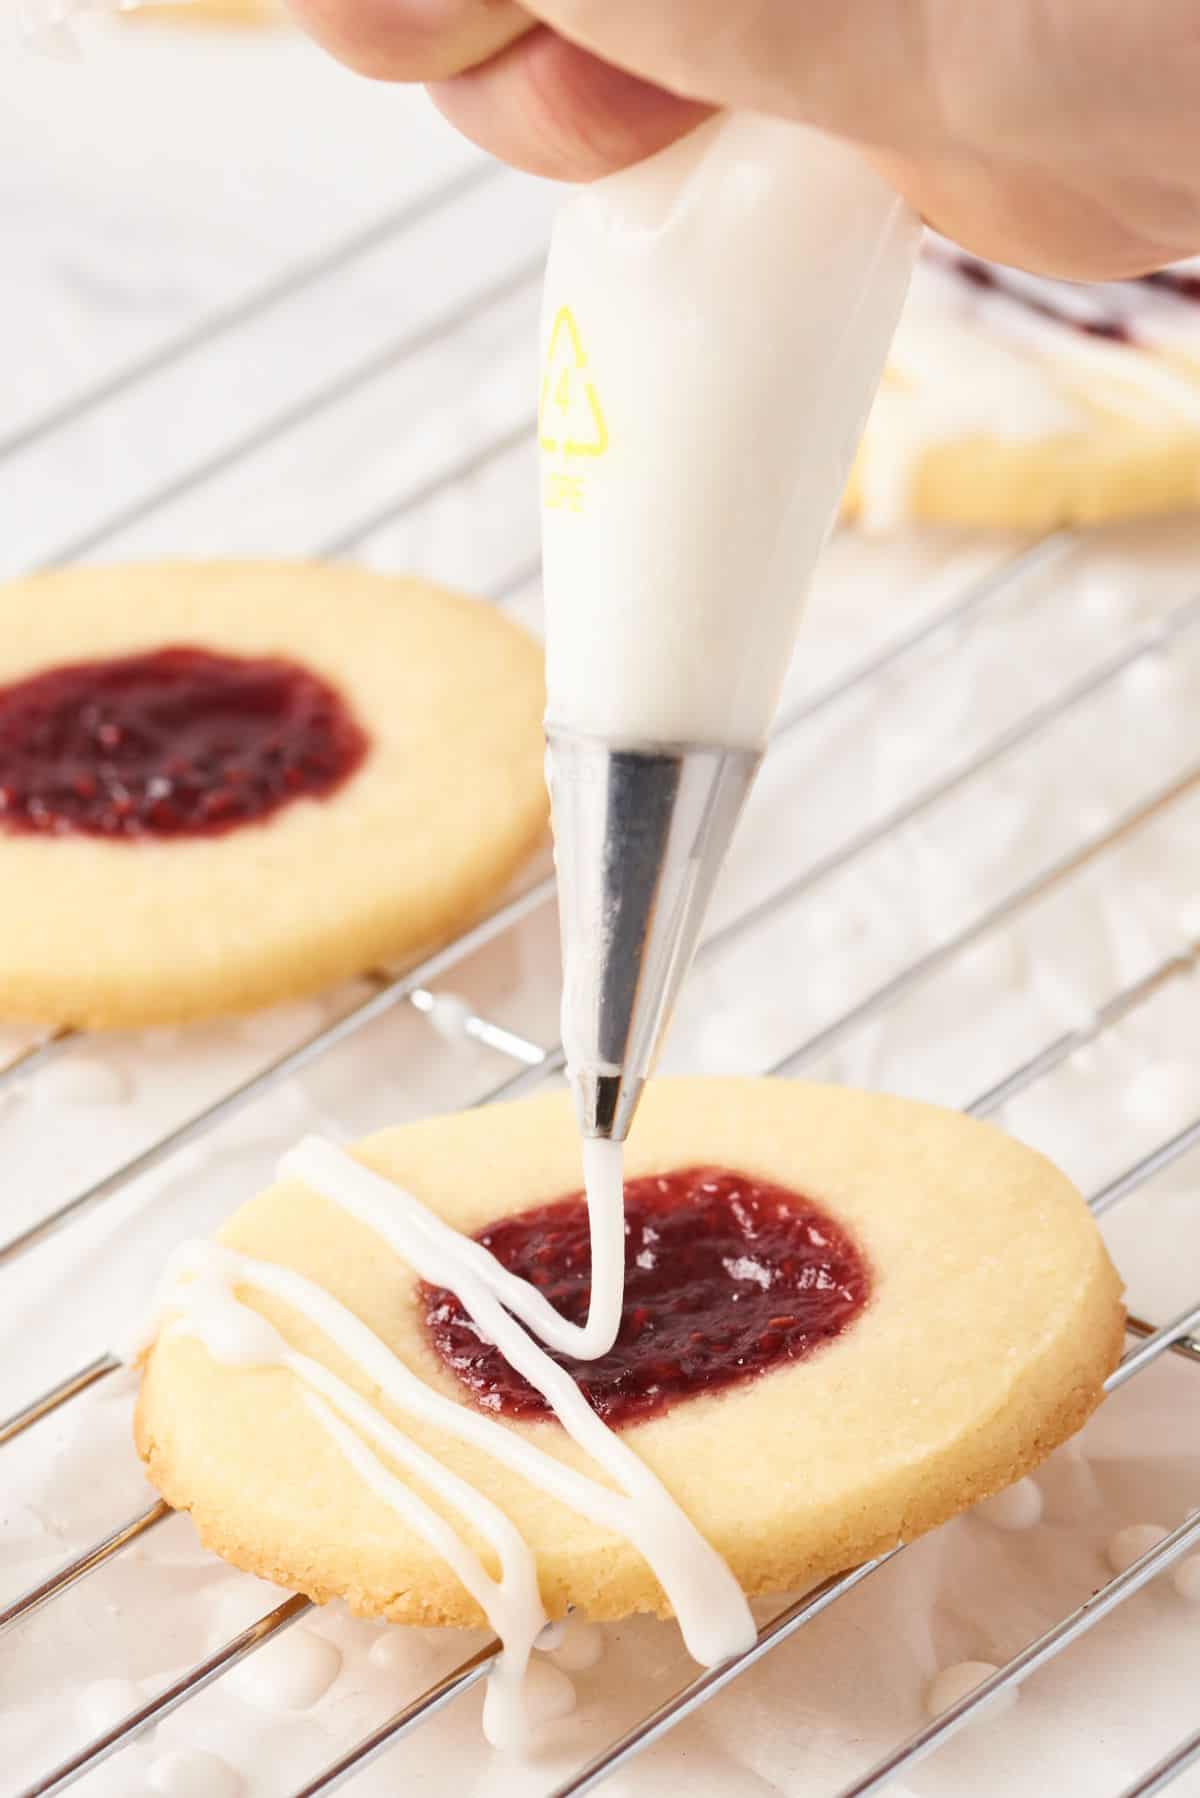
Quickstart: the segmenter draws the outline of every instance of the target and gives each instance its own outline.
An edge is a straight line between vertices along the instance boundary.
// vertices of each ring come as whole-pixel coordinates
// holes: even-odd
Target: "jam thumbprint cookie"
[[[684,1078],[651,1086],[627,1151],[625,1311],[611,1351],[589,1362],[539,1348],[513,1319],[547,1305],[579,1323],[589,1301],[588,1217],[579,1189],[579,1144],[569,1098],[559,1094],[387,1130],[350,1153],[312,1142],[286,1157],[283,1180],[232,1215],[216,1241],[183,1245],[163,1282],[143,1358],[135,1437],[153,1483],[173,1507],[190,1511],[205,1544],[236,1564],[321,1601],[340,1596],[357,1612],[407,1623],[504,1627],[459,1548],[493,1577],[517,1547],[529,1553],[534,1599],[554,1618],[573,1606],[594,1619],[676,1613],[703,1660],[703,1617],[724,1617],[720,1653],[739,1639],[738,1594],[793,1590],[920,1534],[1023,1476],[1090,1416],[1122,1348],[1121,1288],[1087,1208],[1066,1178],[1038,1155],[988,1126],[916,1102],[782,1081]]]
[[[0,591],[0,1016],[68,1026],[115,1027],[171,1022],[270,1004],[400,957],[453,932],[498,893],[545,832],[540,648],[490,607],[420,581],[309,564],[175,564],[68,570],[13,583]]]
[[[978,260],[931,235],[925,247],[846,497],[845,509],[868,527],[888,527],[907,518],[966,526],[1044,529],[1200,507],[1200,264],[1185,264],[1142,279],[1089,286],[1037,277]]]

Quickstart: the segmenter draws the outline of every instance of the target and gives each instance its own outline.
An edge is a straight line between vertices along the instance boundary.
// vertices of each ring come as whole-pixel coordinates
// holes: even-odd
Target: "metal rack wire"
[[[30,1251],[118,1197],[135,1180],[308,1066],[328,1057],[385,1013],[404,1005],[430,1012],[436,983],[484,946],[507,937],[551,900],[552,882],[542,878],[458,939],[399,976],[378,976],[355,1007],[226,1092],[117,1167],[0,1244],[0,1267],[15,1265]],[[1168,654],[1200,625],[1200,599],[1194,599],[1003,730],[991,742],[709,934],[700,956],[711,961],[781,911],[1081,708],[1147,657]],[[1175,774],[1073,848],[1063,851],[789,1051],[771,1072],[794,1073],[1106,855],[1200,787],[1200,762]],[[495,177],[479,168],[388,215],[0,441],[0,465],[129,392],[303,290],[340,276],[353,261]],[[107,540],[286,433],[505,299],[532,287],[536,266],[525,261],[473,300],[372,355],[160,486],[129,501],[104,525],[79,533],[50,559],[55,564],[101,549]],[[865,1798],[953,1735],[988,1701],[1053,1658],[1200,1542],[1200,1507],[1159,1543],[1000,1667],[998,1672],[840,1791],[836,1798]],[[752,1650],[693,1679],[554,1791],[549,1798],[576,1798],[604,1780],[905,1550],[900,1544],[887,1555],[825,1582],[765,1624]],[[907,664],[918,652],[952,634],[1071,548],[1071,537],[1059,533],[1023,550],[791,710],[779,727],[779,738]],[[45,1798],[66,1788],[274,1638],[311,1608],[307,1599],[294,1595],[223,1644],[162,1691],[28,1786],[19,1798]],[[1091,1016],[1039,1045],[966,1108],[975,1117],[988,1117],[1138,1012],[1166,987],[1190,977],[1200,961],[1200,942],[1190,940],[1099,1005]],[[498,1647],[492,1642],[418,1696],[304,1785],[295,1798],[334,1791],[484,1677]],[[437,476],[410,488],[327,538],[324,553],[339,556],[473,472],[519,448],[529,432],[524,420],[466,451]],[[0,1633],[13,1629],[164,1522],[169,1508],[156,1501],[0,1610]],[[512,1096],[561,1072],[561,1047],[536,1042],[498,1020],[471,1012],[466,1030],[515,1065],[479,1102]],[[1115,1391],[1167,1354],[1200,1364],[1200,1292],[1196,1304],[1166,1324],[1131,1316],[1132,1347],[1108,1384]],[[113,1376],[121,1363],[98,1343],[96,1356],[0,1423],[1,1447]],[[1200,1145],[1200,1116],[1090,1194],[1093,1212],[1105,1213]],[[1149,1798],[1200,1757],[1200,1731],[1183,1741],[1120,1797]],[[76,1040],[63,1032],[32,1045],[0,1069],[0,1086],[34,1074]],[[494,583],[493,597],[501,601],[535,572],[529,563]]]

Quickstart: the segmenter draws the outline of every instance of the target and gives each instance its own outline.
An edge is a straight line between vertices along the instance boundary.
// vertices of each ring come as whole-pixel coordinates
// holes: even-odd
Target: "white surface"
[[[854,151],[796,124],[738,113],[716,120],[639,166],[584,189],[563,206],[550,247],[542,325],[541,427],[549,717],[553,724],[618,741],[697,742],[757,750],[766,741],[812,569],[826,540],[901,309],[921,233],[917,220]]]
[[[830,860],[1132,643],[1198,589],[1200,524],[1099,534],[787,733],[772,754],[717,904],[718,928],[762,901],[770,914],[702,959],[683,1001],[667,1060],[676,1067],[761,1070],[1152,795],[1195,756],[1200,647],[1195,631],[1106,685],[843,867]],[[93,553],[307,553],[432,482],[492,440],[513,445],[366,536],[362,554],[509,596],[513,614],[537,622],[537,586],[513,579],[536,555],[536,283],[519,275],[543,247],[551,200],[531,183],[503,177],[471,192],[0,466],[0,564],[12,573],[137,506]],[[475,160],[412,97],[354,81],[290,40],[115,28],[112,48],[77,66],[0,62],[0,198],[5,230],[0,436]],[[909,1550],[610,1784],[614,1798],[652,1798],[684,1782],[705,1798],[823,1798],[924,1722],[925,1690],[940,1669],[969,1658],[1001,1662],[1105,1581],[1113,1532],[1147,1518],[1175,1525],[1200,1495],[1198,1372],[1173,1360],[1134,1382],[1040,1476],[1042,1520],[1017,1532],[969,1515]],[[809,1059],[806,1070],[964,1104],[1186,942],[1200,915],[1200,798],[1194,790],[1123,836]],[[97,1353],[140,1306],[170,1247],[216,1220],[268,1176],[280,1150],[309,1128],[341,1136],[484,1095],[512,1066],[478,1044],[442,1041],[425,1018],[402,1008],[0,1277],[0,1411]],[[953,1743],[900,1783],[919,1798],[1038,1798],[1057,1790],[1109,1798],[1195,1725],[1196,1609],[1164,1577],[1026,1685],[1016,1709]],[[14,1791],[89,1737],[79,1700],[98,1680],[128,1679],[141,1699],[279,1601],[270,1587],[219,1566],[174,1519],[0,1645],[0,1762]],[[341,1654],[341,1673],[310,1711],[260,1709],[220,1682],[78,1787],[84,1798],[140,1798],[163,1754],[217,1751],[249,1798],[283,1798],[476,1646],[480,1638],[381,1630],[332,1607],[303,1624]],[[286,1017],[262,1032],[220,1026],[65,1051],[119,1069],[128,1101],[85,1107],[42,1098],[37,1074],[0,1098],[6,1234],[107,1171],[287,1044]],[[1184,977],[1006,1108],[1005,1122],[1094,1189],[1196,1115],[1195,980]],[[533,1773],[487,1755],[474,1693],[351,1785],[355,1798],[536,1798],[690,1673],[675,1631],[644,1621],[602,1630],[603,1658],[575,1676],[578,1709],[553,1725]],[[112,1383],[5,1451],[0,1595],[14,1595],[148,1502],[129,1443],[130,1392]],[[876,545],[836,539],[820,572],[783,715],[936,611],[1013,546],[911,536]],[[1163,1318],[1195,1300],[1200,1230],[1193,1154],[1105,1219],[1137,1310]],[[548,1044],[555,1034],[557,952],[548,908],[447,979],[479,1011]],[[358,381],[258,449],[198,477],[188,472],[511,276],[512,293]],[[321,999],[328,1018],[360,994]]]

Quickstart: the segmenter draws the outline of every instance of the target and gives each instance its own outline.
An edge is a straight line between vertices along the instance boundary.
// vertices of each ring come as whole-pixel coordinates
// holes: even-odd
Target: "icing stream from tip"
[[[629,1540],[643,1555],[671,1602],[690,1653],[702,1664],[714,1664],[750,1645],[756,1633],[748,1605],[729,1569],[652,1472],[593,1412],[569,1374],[554,1363],[531,1333],[568,1353],[579,1354],[578,1338],[601,1324],[594,1311],[583,1331],[562,1319],[536,1290],[500,1266],[483,1246],[460,1235],[410,1195],[325,1141],[310,1137],[283,1159],[281,1173],[301,1180],[379,1235],[425,1280],[453,1291],[480,1329],[543,1397],[568,1433],[615,1484],[616,1491],[546,1454],[514,1430],[426,1386],[365,1324],[323,1288],[291,1269],[252,1259],[210,1242],[185,1243],[169,1264],[158,1292],[150,1334],[185,1333],[199,1338],[214,1358],[231,1365],[283,1367],[301,1381],[312,1416],[362,1480],[449,1566],[485,1612],[503,1645],[485,1700],[484,1731],[497,1746],[519,1746],[527,1734],[520,1691],[533,1643],[547,1621],[538,1590],[535,1558],[509,1519],[485,1495],[408,1438],[378,1408],[321,1363],[293,1349],[273,1325],[238,1295],[253,1290],[280,1301],[315,1325],[397,1409],[483,1451],[575,1512]],[[389,1462],[415,1477],[490,1546],[500,1567],[497,1580],[454,1527],[397,1476]],[[623,1228],[618,1242],[617,1314],[623,1270]]]

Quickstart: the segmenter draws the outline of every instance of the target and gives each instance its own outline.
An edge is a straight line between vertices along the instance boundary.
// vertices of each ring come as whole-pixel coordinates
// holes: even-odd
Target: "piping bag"
[[[570,198],[557,218],[546,273],[540,423],[547,649],[547,777],[552,802],[563,962],[562,1042],[584,1141],[624,1142],[699,936],[707,904],[762,757],[814,565],[830,529],[905,297],[921,233],[919,221],[852,148],[794,123],[736,112],[718,117],[667,150]]]

